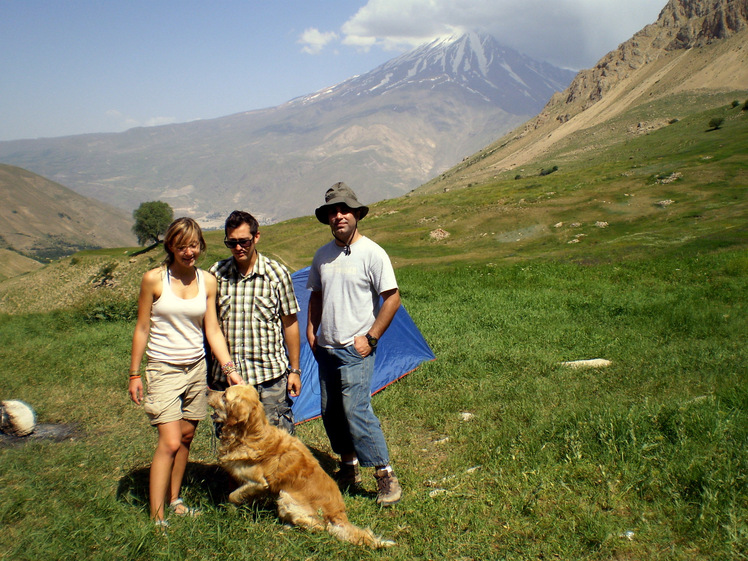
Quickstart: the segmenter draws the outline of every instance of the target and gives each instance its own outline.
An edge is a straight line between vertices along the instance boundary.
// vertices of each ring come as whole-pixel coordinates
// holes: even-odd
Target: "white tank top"
[[[191,364],[205,357],[203,330],[203,321],[207,306],[207,301],[204,277],[201,270],[197,269],[198,293],[194,298],[184,299],[177,297],[171,289],[171,281],[167,268],[162,277],[162,295],[152,304],[150,333],[146,355],[152,360],[174,364]]]

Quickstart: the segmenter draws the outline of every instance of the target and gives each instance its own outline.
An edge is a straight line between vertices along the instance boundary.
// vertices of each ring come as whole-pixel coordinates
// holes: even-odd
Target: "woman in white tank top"
[[[216,316],[216,280],[212,275],[196,267],[197,259],[206,246],[199,225],[191,218],[178,218],[169,227],[163,240],[167,256],[162,266],[147,272],[142,280],[138,302],[138,317],[133,337],[129,383],[129,396],[138,405],[142,403],[151,423],[158,428],[158,442],[151,466],[149,488],[151,516],[159,527],[166,526],[165,506],[169,504],[169,512],[178,515],[196,515],[197,511],[186,506],[180,497],[182,480],[187,464],[190,446],[199,421],[207,415],[207,374],[203,333],[231,384],[243,383],[233,364]],[[144,396],[140,369],[144,354],[148,358],[146,372],[148,394]]]

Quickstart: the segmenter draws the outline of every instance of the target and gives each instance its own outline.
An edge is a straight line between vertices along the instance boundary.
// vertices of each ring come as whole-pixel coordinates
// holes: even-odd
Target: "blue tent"
[[[381,339],[377,351],[371,389],[372,395],[415,369],[425,360],[434,360],[435,356],[405,309],[401,306],[388,329]],[[300,308],[298,316],[301,338],[301,348],[300,365],[302,372],[302,391],[300,396],[294,400],[293,409],[295,420],[298,423],[320,416],[320,391],[317,364],[307,342],[306,331],[308,304],[310,292],[306,287],[309,271],[309,266],[292,274],[294,288]]]

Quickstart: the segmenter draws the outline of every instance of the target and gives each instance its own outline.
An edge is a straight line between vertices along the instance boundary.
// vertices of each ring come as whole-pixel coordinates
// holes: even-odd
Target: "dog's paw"
[[[228,514],[235,515],[238,511],[238,505],[230,502],[231,503],[227,503],[223,506]]]

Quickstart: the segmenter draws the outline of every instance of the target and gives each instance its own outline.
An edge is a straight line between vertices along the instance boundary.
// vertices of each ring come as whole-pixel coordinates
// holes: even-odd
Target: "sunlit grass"
[[[566,559],[628,557],[655,559],[734,558],[746,554],[746,458],[741,445],[748,436],[745,299],[748,264],[742,251],[667,256],[591,266],[543,260],[527,263],[402,268],[398,273],[406,306],[438,357],[373,398],[392,449],[393,462],[407,490],[402,505],[381,512],[373,502],[374,482],[368,473],[363,496],[345,496],[352,519],[398,541],[398,548],[376,554],[338,543],[327,535],[282,528],[269,505],[235,508],[226,504],[228,478],[216,467],[208,423],[201,425],[185,484],[185,496],[206,510],[200,519],[177,521],[167,542],[153,535],[147,517],[147,469],[156,439],[142,412],[126,399],[125,376],[132,325],[131,321],[91,321],[87,311],[2,317],[0,363],[3,370],[2,393],[34,404],[41,422],[76,422],[82,434],[72,442],[36,442],[0,450],[0,519],[6,529],[0,549],[8,559],[68,558],[199,559],[240,555],[276,559],[336,558],[495,558],[522,559],[556,555]],[[317,452],[327,470],[334,464],[319,420],[299,426],[300,437]],[[614,361],[608,369],[572,370],[558,365],[560,361],[596,357]]]
[[[175,520],[168,539],[155,536],[146,511],[148,470],[156,439],[141,410],[128,401],[126,381],[137,289],[142,273],[162,261],[162,248],[87,251],[51,264],[36,273],[0,283],[0,397],[26,400],[35,407],[41,423],[74,423],[77,437],[63,442],[31,440],[22,446],[0,447],[0,559],[333,559],[738,559],[748,557],[748,456],[744,452],[748,432],[747,311],[748,123],[745,112],[727,106],[708,109],[689,98],[671,99],[621,116],[610,130],[587,131],[619,136],[615,145],[592,151],[582,135],[526,169],[522,178],[500,174],[472,187],[375,203],[360,228],[393,256],[405,305],[438,357],[373,397],[406,495],[401,505],[381,511],[373,501],[373,479],[366,473],[364,494],[345,496],[351,520],[399,542],[395,549],[374,553],[337,542],[328,535],[284,528],[266,503],[238,508],[227,505],[228,477],[217,467],[209,423],[200,424],[184,486],[184,498],[204,509],[196,520]],[[329,230],[311,216],[261,228],[260,250],[297,269],[309,264],[316,248],[330,239]],[[301,424],[299,433],[329,472],[335,464],[320,421]],[[220,231],[210,231],[202,268],[228,255]],[[679,119],[647,134],[627,135],[628,125],[662,115]],[[605,369],[570,370],[561,361],[603,357],[613,362]],[[706,123],[716,110],[726,116],[722,130],[705,132]],[[440,241],[429,235],[438,228],[451,234]],[[556,166],[560,169],[541,178],[536,171]],[[657,182],[680,172],[672,183]]]

